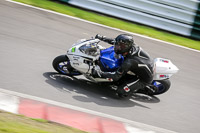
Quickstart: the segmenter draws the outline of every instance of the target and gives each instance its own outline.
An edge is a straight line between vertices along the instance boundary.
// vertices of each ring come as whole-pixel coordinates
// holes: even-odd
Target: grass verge
[[[0,111],[0,133],[86,133],[86,132],[76,129],[59,124],[50,122],[45,120],[37,119],[32,119],[21,115],[17,115],[9,113],[2,111]]]
[[[76,17],[90,21],[98,23],[112,27],[118,28],[122,30],[130,31],[131,32],[136,33],[154,38],[173,43],[183,46],[191,48],[198,50],[200,50],[200,41],[191,39],[160,30],[146,26],[140,25],[114,18],[106,16],[96,13],[73,7],[69,5],[50,0],[13,0],[16,1],[21,2],[27,4],[55,11],[61,13]]]

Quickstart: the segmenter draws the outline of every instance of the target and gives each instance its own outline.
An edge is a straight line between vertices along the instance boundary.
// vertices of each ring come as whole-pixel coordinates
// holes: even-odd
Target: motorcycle
[[[93,69],[97,70],[101,70],[107,72],[112,72],[116,71],[123,62],[124,60],[124,56],[115,54],[114,50],[114,46],[111,46],[107,48],[104,47],[99,44],[100,40],[95,38],[92,38],[87,40],[85,39],[80,40],[74,44],[73,44],[71,48],[66,51],[68,52],[64,55],[57,56],[53,61],[52,63],[53,67],[58,73],[69,76],[77,76],[82,75],[87,79],[92,82],[98,83],[100,84],[104,84],[108,86],[112,89],[117,90],[117,86],[121,84],[124,80],[122,80],[115,82],[108,78],[96,78],[92,77],[92,73]],[[171,83],[169,79],[173,74],[177,73],[179,69],[168,59],[161,58],[157,58],[155,59],[154,60],[154,76],[153,81],[149,86],[156,88],[156,90],[153,94],[149,94],[147,89],[142,89],[134,91],[134,93],[140,93],[148,95],[157,95],[162,94],[169,90]],[[136,77],[134,73],[131,72],[127,72],[126,77],[130,77],[130,78],[134,76]],[[125,97],[121,94],[118,94],[119,97]]]

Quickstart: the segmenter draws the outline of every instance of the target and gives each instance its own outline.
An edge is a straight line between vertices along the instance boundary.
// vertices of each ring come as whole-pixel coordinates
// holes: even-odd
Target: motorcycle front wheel
[[[82,74],[73,68],[71,67],[69,59],[66,55],[62,55],[58,56],[54,59],[52,63],[53,67],[58,73],[70,76],[75,76],[82,75]]]

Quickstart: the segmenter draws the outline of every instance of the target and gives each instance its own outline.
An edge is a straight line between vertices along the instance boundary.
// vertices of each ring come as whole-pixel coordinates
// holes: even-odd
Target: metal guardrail
[[[169,6],[179,8],[181,9],[190,11],[195,13],[197,10],[200,10],[198,7],[199,0],[148,0],[151,1],[163,4],[165,4]]]
[[[112,4],[122,7],[138,11],[155,16],[172,20],[188,24],[193,24],[194,16],[195,18],[196,13],[178,8],[174,7],[159,3],[153,1],[141,0],[106,0],[98,0],[101,1]]]
[[[196,0],[122,0],[67,0],[61,0],[73,5],[95,11],[105,14],[113,16],[127,20],[135,22],[154,27],[168,31],[191,37],[198,39],[200,39],[200,1]]]

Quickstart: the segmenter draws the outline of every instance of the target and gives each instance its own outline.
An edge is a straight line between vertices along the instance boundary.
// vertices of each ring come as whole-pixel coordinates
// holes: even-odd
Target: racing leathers
[[[123,94],[128,94],[131,92],[141,89],[145,88],[148,85],[153,81],[153,73],[154,63],[153,61],[147,53],[140,47],[135,44],[134,44],[128,53],[124,56],[124,60],[122,64],[115,72],[111,72],[95,71],[93,72],[93,76],[97,77],[106,78],[112,79],[114,81],[118,81],[123,80],[117,89],[118,93]],[[99,39],[110,44],[114,45],[115,41],[114,39],[108,38],[104,36],[101,38],[97,38]]]

